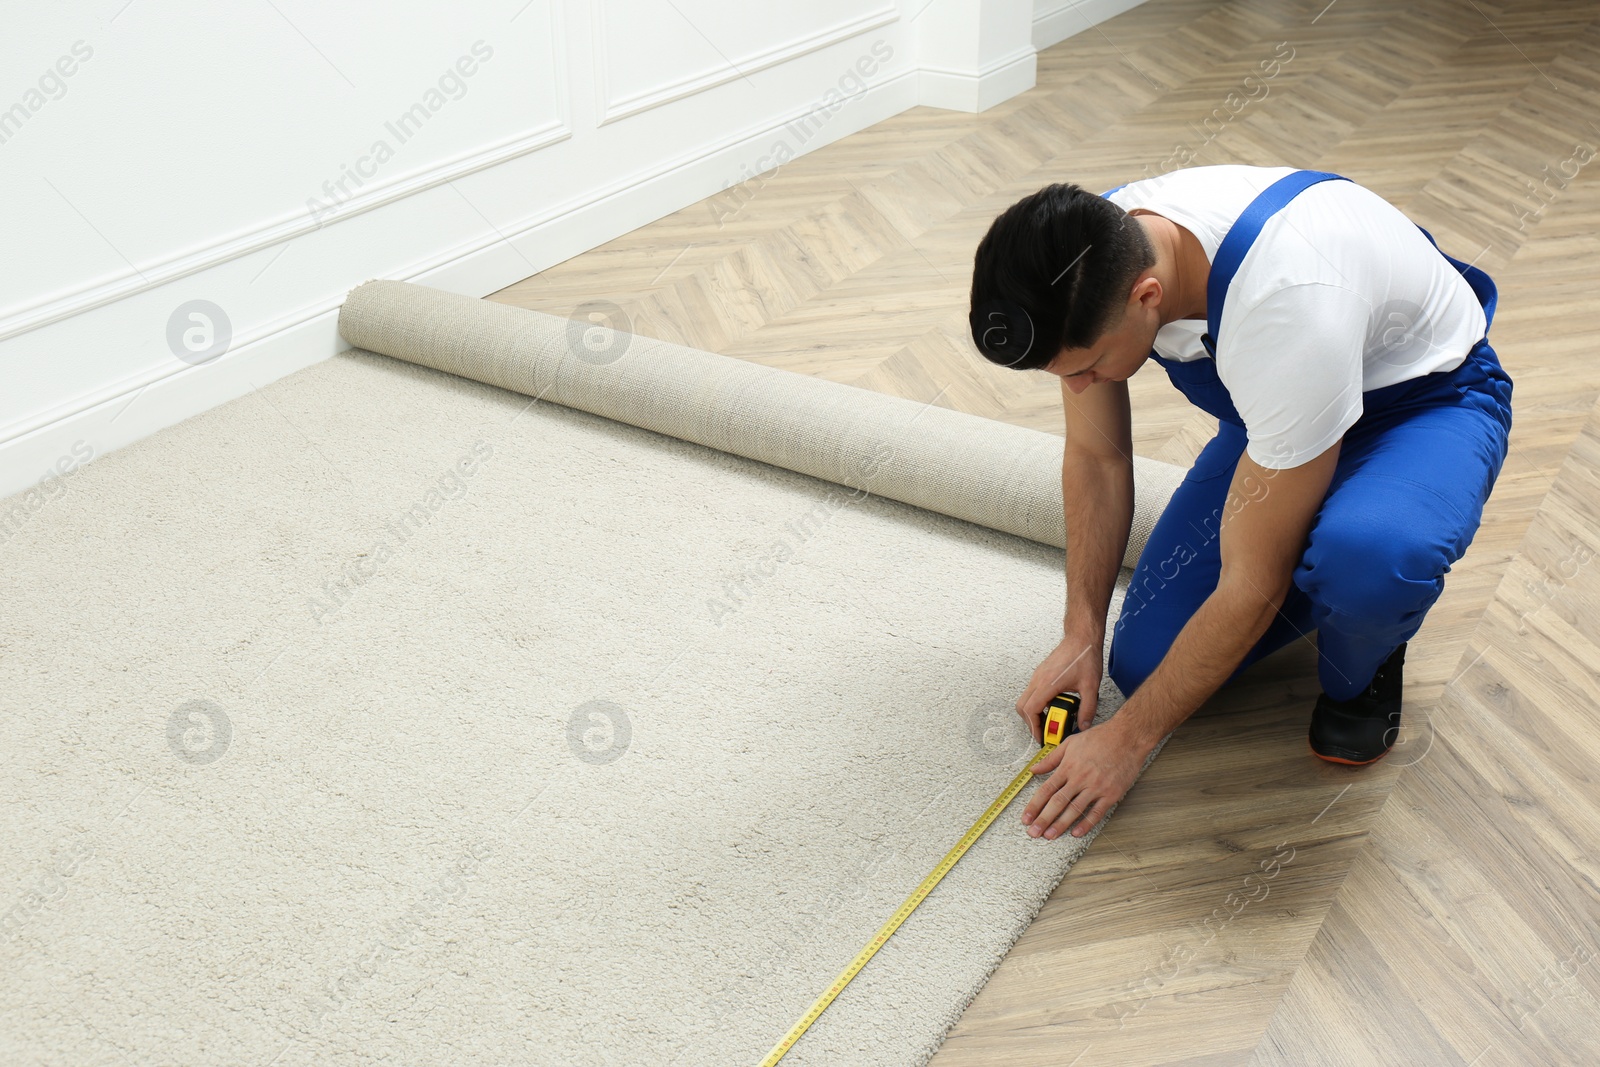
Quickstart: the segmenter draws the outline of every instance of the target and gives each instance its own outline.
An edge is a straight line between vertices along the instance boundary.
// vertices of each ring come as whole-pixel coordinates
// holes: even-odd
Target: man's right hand
[[[1080,703],[1077,718],[1079,729],[1086,729],[1094,720],[1103,668],[1103,640],[1085,634],[1069,632],[1036,669],[1026,689],[1017,701],[1016,710],[1030,729],[1036,744],[1042,744],[1042,714],[1051,699],[1061,693],[1070,691],[1079,693]]]

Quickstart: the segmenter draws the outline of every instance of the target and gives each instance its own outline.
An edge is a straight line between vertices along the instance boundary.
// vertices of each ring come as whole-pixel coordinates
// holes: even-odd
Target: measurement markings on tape
[[[1030,768],[1076,730],[1076,716],[1080,701],[1077,693],[1064,693],[1052,699],[1048,707],[1043,730],[1043,744],[1039,751],[932,871],[913,891],[867,944],[760,1063],[760,1067],[770,1067],[778,1063],[872,957],[914,911],[939,882],[1034,776]]]

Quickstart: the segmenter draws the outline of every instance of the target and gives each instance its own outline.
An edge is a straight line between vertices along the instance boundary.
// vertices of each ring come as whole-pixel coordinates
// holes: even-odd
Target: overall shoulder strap
[[[1201,340],[1214,358],[1217,347],[1216,341],[1227,292],[1235,274],[1268,219],[1306,188],[1324,181],[1350,179],[1331,172],[1298,170],[1277,180],[1256,196],[1231,226],[1220,245],[1209,272],[1207,286],[1207,332]],[[1100,194],[1106,198],[1125,187],[1125,183]]]
[[[1327,180],[1351,180],[1335,173],[1307,170],[1300,170],[1279,179],[1260,193],[1242,212],[1223,239],[1210,269],[1207,287],[1207,335],[1211,343],[1206,346],[1215,355],[1219,326],[1228,289],[1236,272],[1268,219],[1306,188]]]

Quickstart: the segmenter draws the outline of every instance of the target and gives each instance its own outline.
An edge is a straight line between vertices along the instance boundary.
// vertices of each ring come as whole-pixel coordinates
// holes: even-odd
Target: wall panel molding
[[[564,141],[573,134],[564,117],[506,140],[375,187],[343,203],[338,210],[338,218],[329,223],[315,218],[309,210],[285,220],[268,223],[244,235],[221,241],[202,249],[130,270],[114,280],[20,309],[0,321],[0,342],[229,262],[438,186]]]
[[[1086,14],[1133,0],[1088,0],[1043,11],[1024,0],[956,0],[953,21],[935,7],[900,8],[880,1],[823,29],[752,48],[731,67],[674,79],[618,100],[608,96],[605,43],[590,0],[549,0],[545,17],[498,10],[491,0],[464,0],[460,9],[424,28],[396,22],[363,59],[394,82],[407,73],[385,57],[407,53],[413,70],[442,27],[481,28],[520,68],[449,154],[394,177],[382,171],[364,183],[336,178],[339,203],[330,189],[321,211],[281,209],[283,178],[253,183],[245,168],[211,167],[204,179],[236,181],[230,211],[242,218],[159,260],[100,275],[99,246],[87,246],[80,272],[0,317],[0,373],[8,381],[10,406],[0,412],[0,496],[26,490],[82,440],[98,457],[326,358],[346,347],[336,333],[337,310],[351,288],[371,278],[400,278],[480,297],[678,210],[703,202],[714,228],[715,196],[763,161],[796,120],[825,108],[828,118],[792,154],[802,155],[922,103],[979,111],[1033,84],[1034,54],[1024,44],[1065,15],[1082,31]],[[141,26],[142,37],[121,37],[146,49],[123,63],[108,44],[92,75],[141,80],[124,85],[80,81],[41,123],[73,106],[117,112],[109,96],[124,88],[180,101],[165,121],[183,123],[182,94],[162,80],[159,56],[175,45],[170,36]],[[847,61],[852,39],[878,31],[893,53],[857,93],[819,103],[817,74],[834,60]],[[185,309],[198,298],[214,304],[227,315],[230,341],[220,356],[192,366],[170,338]],[[281,86],[283,63],[308,62],[301,38],[285,33],[278,53],[257,55],[258,65],[240,69],[229,91],[269,95]],[[322,144],[369,135],[328,96],[328,110],[311,114]],[[60,162],[92,177],[97,155],[129,146],[58,137]],[[172,0],[188,7],[191,40],[214,42],[232,23],[197,0]],[[172,154],[160,155],[159,128],[151,126],[149,189],[192,174]],[[267,148],[298,162],[293,124],[229,132],[271,138]],[[758,70],[768,71],[748,92],[701,94]],[[114,235],[123,219],[113,212],[94,219]],[[125,197],[118,210],[138,215],[151,208]],[[249,219],[252,206],[271,203],[272,217]],[[45,251],[19,247],[12,253],[23,263]],[[647,113],[650,121],[619,128],[619,120]],[[941,53],[927,46],[936,22]],[[986,31],[998,11],[1003,32]]]
[[[0,428],[0,497],[29,487],[79,439],[91,442],[97,456],[124,446],[198,412],[233,399],[346,348],[336,331],[337,312],[349,289],[373,276],[410,280],[474,296],[493,291],[720,191],[724,176],[738,169],[737,161],[758,152],[793,120],[816,109],[810,101],[770,119],[611,181],[575,200],[536,208],[512,222],[487,228],[479,218],[473,232],[396,270],[353,279],[310,304],[237,336],[225,355],[198,367],[175,362],[130,376]],[[810,151],[916,105],[917,70],[911,67],[864,90],[804,147]],[[424,201],[441,193],[422,190],[383,206],[331,238],[349,246],[362,242],[362,225],[406,226],[397,212],[424,215],[437,209]]]
[[[896,21],[900,17],[896,4],[891,4],[793,41],[787,42],[729,61],[729,67],[670,81],[654,88],[619,98],[611,96],[608,51],[602,34],[595,33],[595,64],[597,91],[601,106],[600,126],[639,114],[794,59]],[[602,0],[594,0],[595,26],[603,22]]]
[[[556,105],[555,116],[524,131],[368,187],[338,205],[335,219],[320,219],[309,208],[262,223],[244,233],[231,236],[194,250],[149,264],[133,266],[113,279],[25,305],[0,318],[0,342],[216,267],[438,186],[541,150],[570,138],[573,134],[563,5],[553,0],[550,4],[551,68]]]

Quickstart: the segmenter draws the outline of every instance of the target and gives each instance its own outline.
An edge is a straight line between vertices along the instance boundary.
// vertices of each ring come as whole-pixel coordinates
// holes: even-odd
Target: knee
[[[1378,521],[1369,521],[1315,533],[1295,583],[1333,616],[1380,625],[1426,610],[1439,595],[1450,561],[1440,546],[1430,541],[1425,530],[1405,529]]]
[[[1124,697],[1131,695],[1154,671],[1164,656],[1171,641],[1163,641],[1155,627],[1146,623],[1154,620],[1154,612],[1148,620],[1141,620],[1139,607],[1130,594],[1113,632],[1107,672]]]

